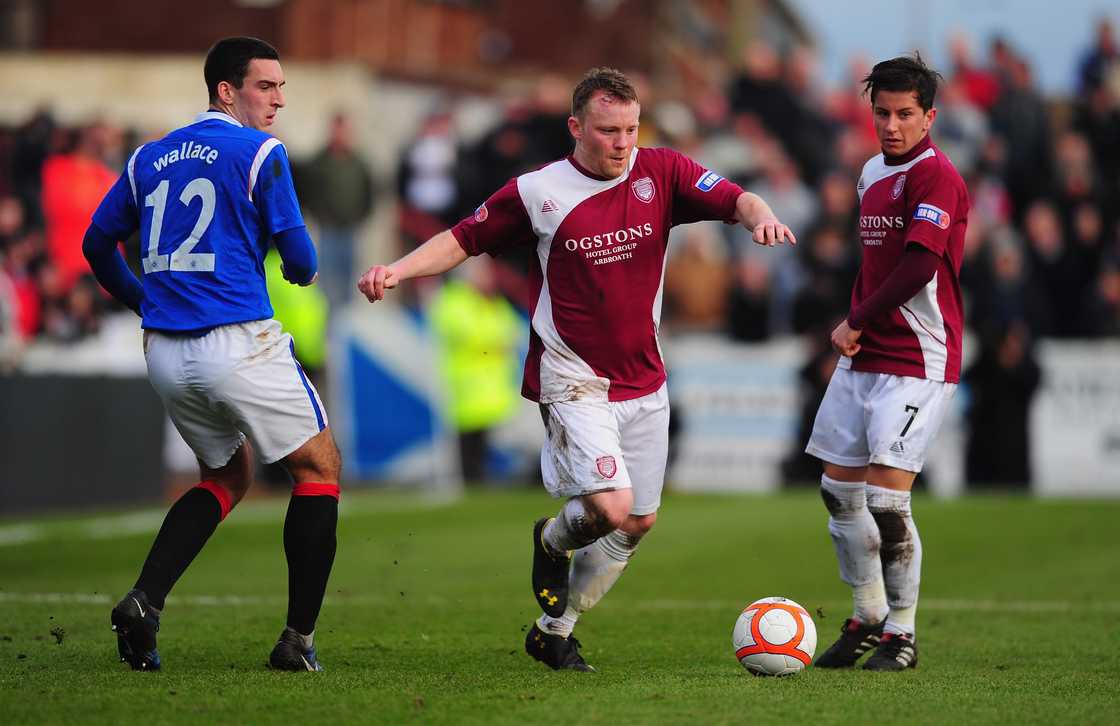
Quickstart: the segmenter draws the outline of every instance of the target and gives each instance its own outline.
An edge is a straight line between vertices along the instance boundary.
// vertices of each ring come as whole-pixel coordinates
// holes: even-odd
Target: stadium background
[[[572,82],[591,64],[612,64],[634,75],[643,101],[642,145],[673,145],[764,196],[802,240],[797,250],[755,250],[735,228],[702,224],[676,229],[671,247],[662,334],[677,420],[670,485],[677,490],[769,491],[814,481],[813,463],[796,454],[833,363],[826,332],[845,310],[857,263],[854,181],[864,160],[878,151],[857,80],[878,57],[920,48],[946,77],[934,136],[968,180],[973,202],[963,277],[969,326],[967,376],[921,485],[945,497],[982,487],[1025,489],[1044,495],[1120,496],[1120,120],[1120,63],[1115,40],[1116,9],[1073,2],[1061,31],[1071,43],[1043,45],[1022,19],[1033,3],[868,4],[840,19],[828,3],[728,0],[706,2],[606,0],[573,3],[272,0],[151,2],[141,14],[123,0],[100,3],[0,1],[0,72],[6,99],[0,111],[0,423],[8,467],[0,484],[0,512],[158,501],[192,480],[193,459],[163,417],[145,381],[135,319],[96,290],[78,253],[88,213],[136,144],[186,122],[202,107],[201,55],[215,37],[245,32],[272,40],[283,55],[288,105],[274,130],[290,149],[313,237],[320,245],[353,246],[350,283],[372,262],[390,260],[470,211],[510,176],[566,153],[570,144],[564,122]],[[326,391],[350,486],[462,487],[457,432],[441,353],[449,343],[429,322],[440,281],[409,284],[388,305],[368,306],[350,286],[322,282],[327,298],[278,303],[278,316],[297,331],[301,357]],[[492,416],[485,481],[496,486],[532,485],[541,426],[532,405]],[[316,177],[338,114],[348,118],[354,167],[369,169],[371,187],[345,211],[332,210],[322,198],[354,197],[354,176]],[[502,260],[482,274],[517,311],[525,311],[524,260]],[[882,24],[859,45],[857,28],[876,12]]]

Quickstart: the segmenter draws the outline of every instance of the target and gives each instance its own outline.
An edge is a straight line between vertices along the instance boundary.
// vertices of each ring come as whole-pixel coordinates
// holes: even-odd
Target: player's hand
[[[851,357],[857,354],[862,347],[857,342],[863,331],[852,329],[849,325],[846,319],[835,328],[830,337],[832,346],[836,351],[845,356]]]
[[[757,244],[769,247],[783,243],[787,238],[791,244],[796,245],[796,238],[790,229],[775,218],[771,217],[756,224],[753,229],[753,241]]]
[[[396,271],[389,266],[383,265],[374,265],[361,278],[358,283],[358,288],[370,303],[384,299],[385,290],[395,288],[400,280]]]
[[[299,286],[304,287],[312,285],[316,282],[319,275],[318,270],[308,282],[298,282],[290,278],[287,273],[283,264],[281,262],[280,269],[283,279],[292,284],[295,284]]]

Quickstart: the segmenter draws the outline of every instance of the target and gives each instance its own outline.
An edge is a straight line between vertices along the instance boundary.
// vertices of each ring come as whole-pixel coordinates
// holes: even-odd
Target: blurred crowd
[[[987,345],[1014,331],[1033,337],[1092,338],[1120,335],[1120,60],[1113,28],[1102,21],[1077,73],[1076,94],[1066,99],[1045,99],[1036,88],[1030,62],[1001,38],[991,41],[986,61],[979,61],[964,36],[952,39],[952,62],[938,96],[934,139],[966,178],[973,202],[962,276],[970,327]],[[637,78],[644,109],[640,145],[671,145],[764,197],[802,241],[793,255],[756,249],[741,228],[697,225],[678,230],[666,282],[666,327],[721,330],[736,340],[757,341],[780,335],[810,333],[817,339],[846,312],[858,263],[856,181],[865,161],[878,152],[867,99],[858,94],[868,63],[852,61],[848,81],[839,88],[822,88],[814,54],[802,47],[781,55],[762,43],[747,49],[741,67],[711,72],[672,95]],[[569,85],[546,77],[533,92],[506,104],[504,119],[482,137],[466,143],[457,138],[452,109],[443,107],[427,117],[401,155],[396,177],[400,213],[399,228],[405,250],[465,216],[510,177],[567,154],[571,144],[566,125]],[[507,295],[524,307],[527,303],[514,278],[507,282]]]
[[[1076,69],[1075,92],[1068,98],[1043,98],[1037,87],[1029,59],[998,37],[979,53],[965,37],[953,37],[933,135],[967,181],[972,204],[961,281],[977,356],[965,379],[1015,381],[1019,399],[1039,385],[1031,344],[1037,339],[1120,337],[1120,57],[1114,28],[1101,20]],[[804,335],[814,352],[802,371],[808,388],[821,392],[835,360],[827,346],[829,329],[845,315],[859,262],[856,180],[865,161],[879,152],[860,79],[870,70],[867,61],[852,60],[846,82],[827,89],[812,49],[796,48],[780,53],[763,43],[750,44],[738,65],[711,58],[702,65],[679,65],[674,83],[634,76],[643,105],[640,145],[670,145],[764,197],[802,242],[793,252],[756,248],[745,231],[735,226],[695,225],[676,229],[665,283],[665,329],[721,331],[736,341],[760,341],[782,335]],[[96,287],[81,253],[82,235],[92,212],[141,138],[98,120],[77,128],[60,125],[44,110],[18,127],[0,127],[0,360],[36,337],[69,342],[97,332],[103,312],[118,307]],[[394,180],[400,252],[406,251],[466,215],[511,177],[571,152],[567,123],[572,80],[543,75],[528,93],[494,99],[502,118],[483,135],[462,139],[452,96],[429,114],[401,151]],[[326,296],[333,307],[352,299],[358,229],[372,210],[378,185],[355,145],[352,125],[362,120],[337,117],[323,149],[313,157],[294,160],[301,201],[316,227]],[[497,290],[523,312],[527,307],[526,258],[499,260],[491,273]],[[412,301],[431,296],[439,283],[407,289]],[[999,401],[977,416],[998,416]]]
[[[38,337],[64,342],[78,340],[99,330],[104,309],[115,307],[100,291],[81,253],[82,238],[94,210],[117,177],[128,152],[135,144],[117,127],[97,121],[76,128],[59,125],[48,111],[42,111],[17,128],[0,127],[0,361],[11,359],[22,345]]]

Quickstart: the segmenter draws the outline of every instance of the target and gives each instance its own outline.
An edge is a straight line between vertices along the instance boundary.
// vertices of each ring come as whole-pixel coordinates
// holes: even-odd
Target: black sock
[[[185,493],[169,510],[144,564],[139,577],[134,587],[143,591],[154,608],[163,609],[167,594],[203,547],[223,517],[223,507],[216,494],[204,487],[197,486]]]
[[[284,545],[289,571],[289,601],[287,625],[301,634],[309,635],[313,632],[320,609],[336,551],[336,534],[338,503],[337,497],[330,495],[293,495],[288,507],[284,529]]]

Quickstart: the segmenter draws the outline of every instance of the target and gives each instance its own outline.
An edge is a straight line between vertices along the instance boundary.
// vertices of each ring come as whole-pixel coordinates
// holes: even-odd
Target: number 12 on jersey
[[[200,213],[189,236],[170,254],[158,254],[160,239],[170,183],[167,179],[162,180],[153,191],[145,197],[145,207],[153,207],[153,212],[146,255],[142,260],[144,274],[170,270],[186,272],[211,272],[215,270],[215,255],[211,253],[196,253],[192,251],[208,228],[214,216],[216,191],[213,184],[208,178],[200,177],[192,180],[184,188],[179,197],[179,201],[188,208],[194,197],[200,197],[202,201]]]

